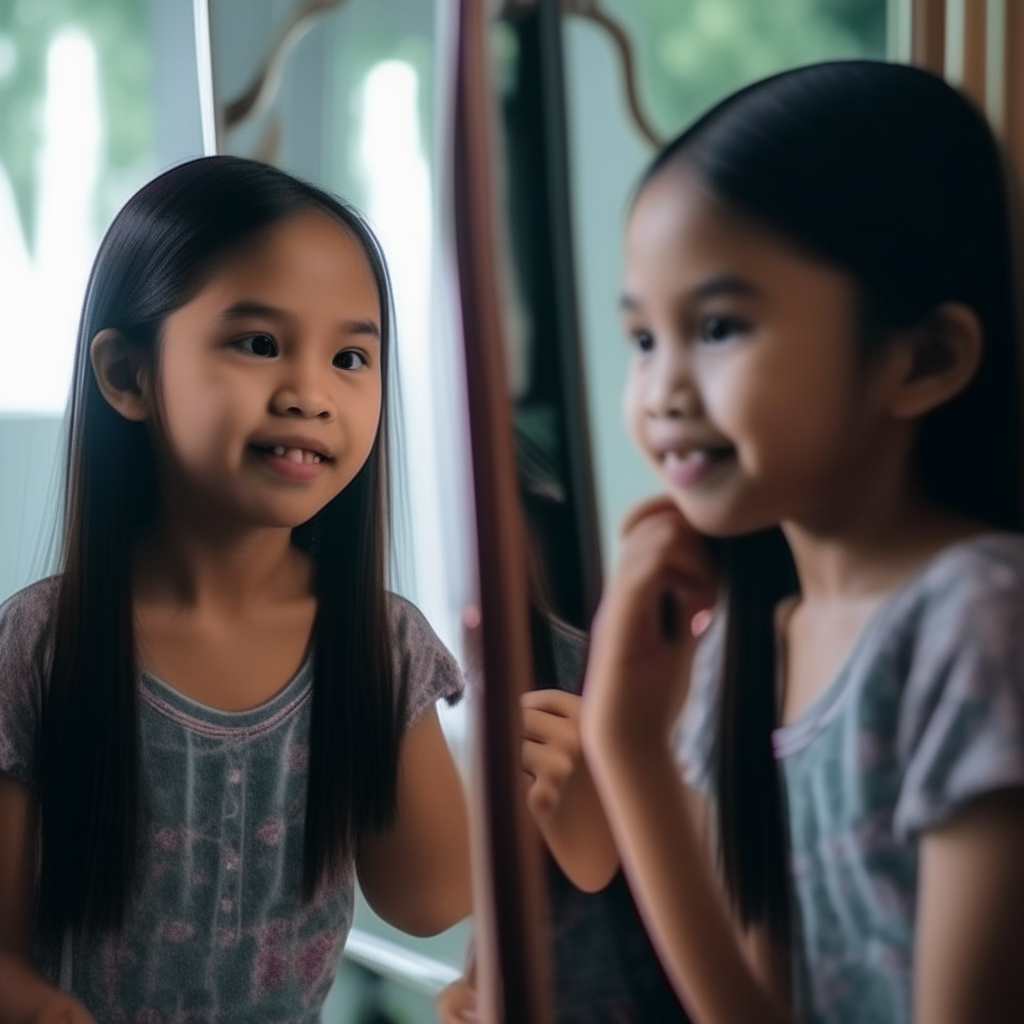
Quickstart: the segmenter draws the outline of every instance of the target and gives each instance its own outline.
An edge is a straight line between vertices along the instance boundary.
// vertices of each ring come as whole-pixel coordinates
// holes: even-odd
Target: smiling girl
[[[389,286],[380,247],[356,212],[321,191],[262,164],[222,156],[181,165],[142,188],[116,217],[96,258],[82,319],[70,416],[62,573],[20,592],[0,608],[0,1021],[316,1021],[351,925],[355,879],[382,917],[416,935],[437,932],[469,913],[470,894],[464,797],[433,704],[462,690],[458,668],[415,608],[385,591],[388,499],[388,377],[393,344]]]
[[[669,494],[635,509],[624,525],[620,567],[606,593],[591,656],[581,718],[584,748],[645,920],[678,993],[701,1024],[905,1022],[971,1024],[1024,1019],[1024,871],[1024,540],[1021,536],[1019,390],[1010,223],[1001,157],[981,114],[938,78],[906,66],[853,62],[801,68],[751,86],[715,107],[662,153],[643,180],[628,218],[622,308],[633,351],[624,409],[634,440],[661,476]],[[679,778],[672,728],[685,701],[680,747],[689,788]],[[692,635],[713,606],[712,624],[698,643]]]

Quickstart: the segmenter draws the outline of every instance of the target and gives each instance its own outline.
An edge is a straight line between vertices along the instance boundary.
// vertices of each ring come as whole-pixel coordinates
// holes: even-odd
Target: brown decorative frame
[[[610,35],[618,53],[629,112],[638,131],[653,147],[660,149],[667,140],[656,129],[644,110],[640,100],[637,84],[636,64],[631,41],[622,25],[601,8],[598,0],[562,0],[564,13],[575,15],[594,22]]]
[[[618,54],[629,113],[637,130],[651,146],[659,150],[667,140],[656,129],[644,109],[640,99],[637,82],[636,63],[633,47],[628,35],[621,23],[606,12],[600,5],[599,0],[560,0],[563,14],[577,16],[593,22],[601,28],[610,36]],[[503,10],[508,11],[536,5],[537,0],[505,0]]]
[[[548,994],[544,898],[540,841],[526,809],[520,769],[520,695],[531,687],[531,656],[524,533],[520,510],[505,358],[506,346],[501,245],[503,237],[497,199],[495,160],[496,114],[486,46],[487,13],[485,0],[461,0],[458,6],[452,200],[461,303],[476,514],[482,635],[483,684],[475,705],[478,711],[473,819],[478,1001],[481,1019],[489,1024],[549,1024],[552,1020]]]

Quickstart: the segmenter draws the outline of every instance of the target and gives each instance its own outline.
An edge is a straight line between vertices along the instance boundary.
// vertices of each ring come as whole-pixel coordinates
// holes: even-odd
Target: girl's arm
[[[373,909],[389,923],[413,935],[435,935],[471,913],[471,890],[467,817],[464,791],[433,706],[408,727],[401,745],[398,778],[398,807],[395,822],[386,832],[363,838],[358,851],[357,868],[361,888]]]
[[[588,892],[596,892],[608,885],[617,870],[619,861],[613,838],[581,748],[579,729],[580,696],[557,690],[537,690],[525,693],[521,699],[523,722],[522,765],[528,780],[527,803],[549,850],[567,877],[579,888]]]
[[[700,1024],[782,1024],[790,1018],[750,967],[721,897],[713,869],[692,818],[678,767],[667,747],[642,749],[593,730],[584,732],[596,763],[595,774],[637,904],[676,992]]]
[[[925,834],[921,840],[914,983],[915,1020],[924,1024],[994,1024],[1024,1020],[1024,971],[1020,960],[1024,944],[1024,790],[1018,788],[994,793],[972,802],[947,824]]]
[[[30,962],[30,941],[32,888],[31,799],[28,789],[0,772],[0,1024],[94,1024],[93,1019],[76,1000],[52,987],[32,969]]]
[[[670,747],[669,732],[685,700],[695,643],[688,627],[694,614],[714,603],[714,577],[700,541],[669,500],[657,500],[641,506],[625,523],[620,568],[605,597],[588,670],[581,725],[584,748],[638,905],[676,991],[700,1024],[783,1024],[789,1015],[750,967],[724,902]]]

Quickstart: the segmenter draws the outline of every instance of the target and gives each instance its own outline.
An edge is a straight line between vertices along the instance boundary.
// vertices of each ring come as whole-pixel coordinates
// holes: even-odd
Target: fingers
[[[570,692],[554,689],[529,690],[521,696],[521,707],[525,709],[530,708],[563,718],[574,719],[578,718],[579,706],[581,699],[579,695]]]
[[[51,1002],[37,1018],[38,1024],[96,1024],[94,1018],[84,1007],[81,1003],[69,996],[63,994]]]
[[[558,747],[573,756],[578,752],[578,715],[569,718],[534,709],[527,708],[523,710],[522,734],[524,738]]]
[[[522,742],[521,765],[524,772],[536,780],[547,780],[561,788],[576,768],[577,759],[557,747],[526,739]]]
[[[692,568],[699,568],[703,573],[713,568],[704,539],[691,528],[673,506],[662,511],[653,513],[637,520],[623,536],[622,551],[620,558],[620,566],[627,566],[630,560],[629,555],[635,555],[637,550],[656,549],[675,555],[680,562]]]
[[[435,1004],[438,1020],[443,1024],[476,1024],[480,1019],[477,1012],[475,989],[467,978],[461,978],[448,986],[436,997]]]
[[[655,587],[659,594],[666,589],[678,595],[690,609],[690,614],[714,602],[715,590],[715,573],[710,557],[702,540],[679,515],[671,510],[651,515],[637,522],[623,540],[619,569],[614,584],[614,589],[619,592],[643,591]]]
[[[625,514],[620,524],[619,530],[620,536],[625,536],[641,521],[652,515],[668,512],[673,512],[682,520],[682,514],[671,497],[663,494],[645,500],[631,507]]]

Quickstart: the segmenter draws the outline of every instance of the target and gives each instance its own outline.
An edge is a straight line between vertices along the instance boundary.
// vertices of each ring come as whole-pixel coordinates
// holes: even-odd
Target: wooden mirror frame
[[[548,949],[540,841],[526,808],[520,769],[520,697],[531,685],[532,667],[524,529],[521,517],[506,370],[505,301],[501,257],[502,234],[495,166],[495,115],[486,44],[488,10],[485,0],[459,0],[453,30],[457,33],[453,141],[450,182],[460,294],[476,519],[481,624],[480,649],[483,682],[475,699],[477,737],[474,770],[474,895],[478,1003],[481,1020],[493,1024],[551,1024],[548,979]]]

